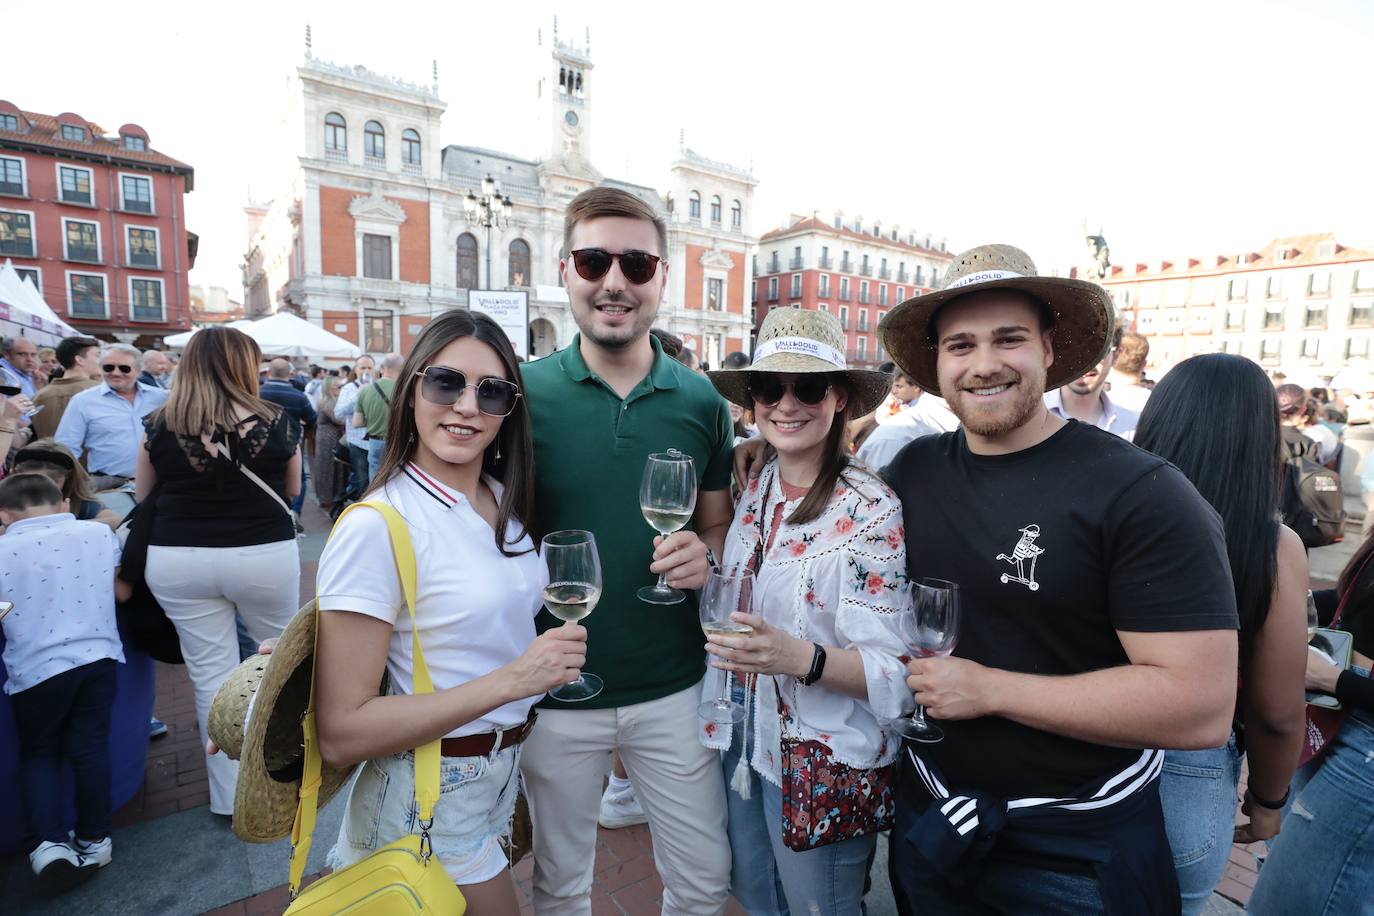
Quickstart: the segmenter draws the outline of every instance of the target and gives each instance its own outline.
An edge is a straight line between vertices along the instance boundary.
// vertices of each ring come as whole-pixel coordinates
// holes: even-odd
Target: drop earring
[[[501,458],[500,443],[498,439],[496,446],[495,458],[498,462]]]

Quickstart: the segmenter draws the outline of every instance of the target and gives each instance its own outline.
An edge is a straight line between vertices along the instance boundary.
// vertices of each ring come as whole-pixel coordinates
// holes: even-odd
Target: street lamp
[[[466,223],[471,226],[481,226],[487,229],[486,260],[486,272],[487,288],[492,289],[496,288],[491,276],[492,266],[492,227],[503,230],[510,226],[510,216],[514,206],[508,196],[502,196],[495,180],[488,174],[481,182],[482,197],[478,197],[474,192],[470,191],[463,200]]]

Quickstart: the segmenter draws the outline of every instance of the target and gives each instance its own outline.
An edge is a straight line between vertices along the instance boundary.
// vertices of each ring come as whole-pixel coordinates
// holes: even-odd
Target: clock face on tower
[[[573,110],[567,110],[564,116],[565,123],[571,128],[577,128],[579,121],[578,115]]]

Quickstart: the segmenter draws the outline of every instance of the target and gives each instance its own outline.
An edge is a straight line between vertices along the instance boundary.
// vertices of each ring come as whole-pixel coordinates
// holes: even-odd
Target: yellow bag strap
[[[295,897],[304,874],[316,820],[322,766],[317,737],[315,715],[315,651],[312,655],[312,675],[308,705],[302,720],[304,739],[304,767],[293,831],[289,881],[291,898]],[[416,564],[408,528],[395,508],[380,502],[356,502],[340,514],[333,531],[348,513],[361,506],[377,510],[386,522],[404,598],[411,618],[413,642],[413,694],[433,692],[433,685],[424,657],[415,616],[416,590]],[[422,852],[428,853],[428,831],[439,796],[440,739],[436,739],[414,750],[416,802],[422,833]],[[319,609],[316,601],[316,648],[318,644]]]

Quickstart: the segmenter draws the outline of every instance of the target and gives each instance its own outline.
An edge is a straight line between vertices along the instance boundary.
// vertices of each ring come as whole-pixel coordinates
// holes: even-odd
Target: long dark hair
[[[1278,504],[1281,475],[1281,438],[1278,405],[1273,386],[1258,365],[1238,355],[1206,354],[1183,360],[1160,381],[1147,401],[1134,436],[1134,444],[1155,453],[1178,467],[1222,518],[1238,608],[1242,646],[1247,648],[1267,618],[1277,572]]]
[[[830,501],[839,479],[852,460],[846,439],[847,421],[851,412],[853,396],[843,376],[837,374],[830,377],[831,384],[836,394],[845,396],[846,402],[844,409],[837,409],[825,441],[825,449],[820,470],[811,488],[798,506],[786,520],[788,524],[803,524],[818,518]]]
[[[493,319],[481,313],[456,309],[442,313],[426,326],[415,342],[401,369],[393,393],[383,454],[368,493],[380,489],[412,459],[417,446],[417,430],[414,417],[415,403],[421,381],[416,374],[429,366],[437,354],[456,339],[473,337],[495,349],[504,367],[506,379],[524,388],[514,350],[504,331]],[[496,437],[483,455],[481,471],[498,479],[504,487],[494,536],[498,549],[507,556],[515,556],[527,551],[511,551],[506,540],[506,529],[513,515],[524,526],[521,535],[534,532],[535,517],[532,433],[527,405],[524,396],[517,398],[515,410],[504,419]]]

